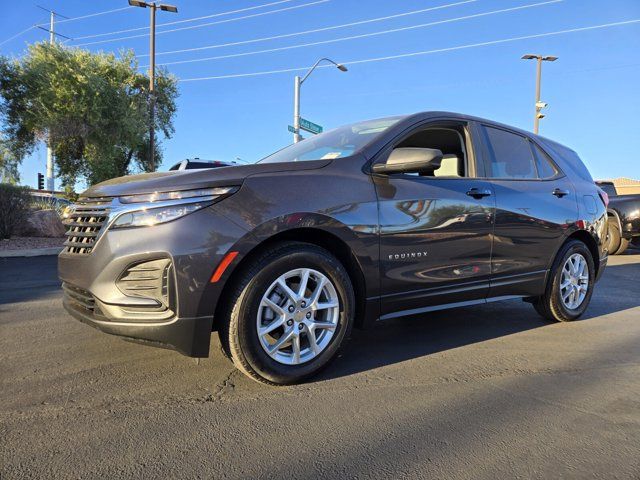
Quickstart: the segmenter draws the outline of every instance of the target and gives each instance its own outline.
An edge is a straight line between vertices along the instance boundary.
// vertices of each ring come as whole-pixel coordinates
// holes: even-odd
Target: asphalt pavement
[[[265,387],[242,376],[219,352],[215,335],[211,357],[199,363],[170,351],[130,343],[99,332],[70,318],[62,309],[55,257],[0,258],[0,479],[49,478],[210,478],[214,479],[305,478],[436,478],[459,479],[530,478],[640,478],[640,253],[631,251],[612,258],[583,319],[572,323],[553,324],[543,321],[527,303],[511,301],[387,321],[366,332],[356,331],[345,353],[320,377],[307,384],[285,388]]]

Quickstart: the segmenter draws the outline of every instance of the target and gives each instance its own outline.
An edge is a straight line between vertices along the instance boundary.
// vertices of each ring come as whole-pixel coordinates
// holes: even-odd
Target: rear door
[[[487,180],[492,184],[496,203],[496,212],[492,256],[492,278],[489,296],[528,295],[540,294],[544,286],[546,272],[564,238],[567,228],[576,221],[578,215],[575,190],[571,182],[545,152],[529,138],[514,131],[491,125],[479,125],[479,132],[483,144],[482,153]]]
[[[432,176],[408,174],[373,175],[379,201],[381,290],[383,294],[381,306],[383,319],[395,316],[397,312],[424,311],[426,307],[450,303],[462,303],[486,298],[491,270],[491,241],[495,204],[490,182],[477,178],[469,123],[451,121],[431,123],[417,128],[398,141],[380,156],[382,161],[395,147],[419,147],[441,149],[445,155],[442,165]]]

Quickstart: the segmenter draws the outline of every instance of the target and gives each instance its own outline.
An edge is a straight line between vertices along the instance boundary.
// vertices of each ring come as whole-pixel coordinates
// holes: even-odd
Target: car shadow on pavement
[[[343,353],[317,380],[325,380],[350,375],[460,347],[541,327],[548,325],[529,305],[519,301],[510,301],[473,307],[459,308],[406,317],[380,322],[368,331],[354,330],[351,339]]]
[[[538,315],[530,304],[517,300],[512,300],[471,307],[459,308],[406,317],[377,323],[372,329],[366,331],[354,330],[347,349],[333,364],[318,377],[318,381],[337,378],[362,372],[455,348],[547,326],[553,324]],[[603,277],[597,285],[590,305],[579,321],[587,321],[591,319],[640,306],[640,297],[637,287],[640,261],[636,263],[608,266]]]

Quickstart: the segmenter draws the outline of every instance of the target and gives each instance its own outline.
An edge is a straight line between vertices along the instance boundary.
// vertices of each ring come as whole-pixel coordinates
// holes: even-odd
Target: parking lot
[[[319,378],[304,385],[282,388],[264,387],[242,376],[219,352],[215,335],[211,357],[199,363],[170,351],[132,344],[98,332],[70,318],[62,309],[55,257],[0,259],[0,478],[364,478],[638,478],[640,474],[640,253],[631,250],[624,256],[612,257],[584,318],[569,324],[546,324],[527,303],[512,301],[388,321],[367,332],[356,331],[345,353]]]

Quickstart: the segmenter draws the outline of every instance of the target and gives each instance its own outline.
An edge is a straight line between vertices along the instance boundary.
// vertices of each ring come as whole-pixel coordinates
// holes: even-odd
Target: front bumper
[[[122,337],[127,340],[159,347],[172,349],[191,357],[208,357],[211,329],[211,317],[181,318],[175,317],[166,322],[137,324],[133,323],[111,321],[102,315],[86,309],[73,300],[72,296],[65,294],[63,305],[66,311],[74,318],[103,332]]]
[[[106,230],[100,237],[89,254],[80,254],[63,251],[58,257],[58,272],[64,288],[64,308],[75,318],[104,332],[137,341],[176,350],[185,355],[196,357],[208,357],[214,312],[223,282],[214,285],[209,282],[213,271],[227,252],[246,232],[218,212],[215,204],[171,222],[150,227]],[[150,295],[141,288],[136,292],[123,286],[122,280],[137,265],[146,265],[154,261],[168,266],[163,272],[161,295],[154,290],[154,295]],[[161,299],[156,302],[148,296]]]

